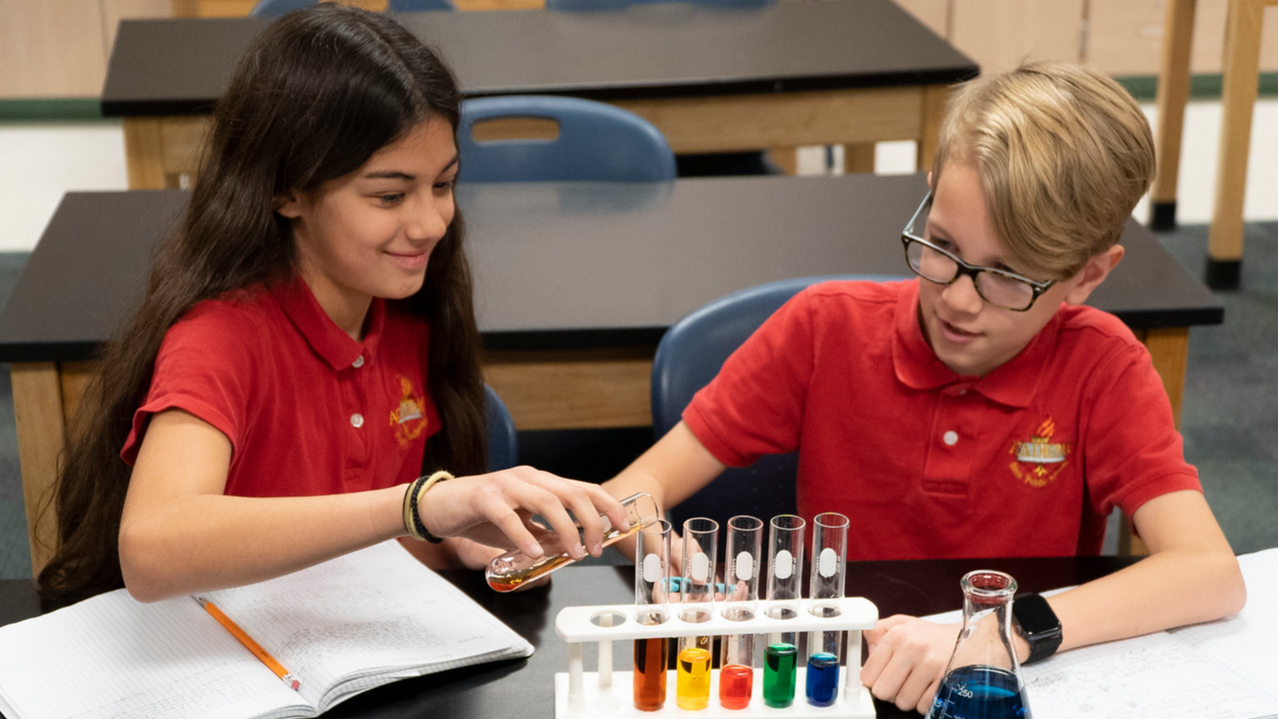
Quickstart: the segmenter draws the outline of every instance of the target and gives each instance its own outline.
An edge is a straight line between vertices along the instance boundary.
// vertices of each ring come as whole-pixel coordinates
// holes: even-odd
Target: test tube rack
[[[775,717],[789,719],[874,719],[875,713],[870,694],[860,681],[861,631],[875,627],[879,612],[872,602],[861,597],[814,600],[760,601],[754,618],[738,622],[723,617],[717,609],[710,620],[698,623],[685,622],[673,614],[679,607],[671,605],[672,616],[660,625],[645,625],[634,621],[634,604],[567,607],[557,615],[555,629],[560,638],[569,644],[569,670],[555,675],[556,719],[633,719],[680,716],[702,719],[736,719],[748,717]],[[719,669],[712,672],[709,706],[701,710],[685,710],[676,705],[676,670],[668,670],[667,700],[662,710],[642,711],[633,706],[632,671],[614,671],[612,642],[638,639],[749,634],[800,633],[813,631],[846,631],[842,685],[835,703],[821,708],[808,703],[805,696],[805,660],[798,661],[795,701],[787,708],[767,707],[762,698],[762,670],[756,666],[751,703],[738,711],[719,706],[718,694]],[[584,643],[599,643],[597,672],[584,672]],[[778,619],[768,615],[783,606],[794,610],[795,616]]]

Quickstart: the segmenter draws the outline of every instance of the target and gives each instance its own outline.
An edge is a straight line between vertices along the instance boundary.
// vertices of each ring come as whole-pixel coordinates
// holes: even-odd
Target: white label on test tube
[[[836,574],[838,561],[838,556],[836,552],[833,548],[828,547],[822,550],[819,559],[819,571],[822,577],[832,577]]]
[[[653,584],[657,583],[661,577],[661,560],[659,556],[655,554],[647,554],[644,559],[642,568],[644,581]]]
[[[691,575],[693,579],[700,582],[706,582],[709,578],[709,560],[706,554],[700,552],[693,557]]]
[[[793,558],[791,553],[787,550],[782,549],[775,556],[775,560],[774,575],[779,579],[788,579],[791,575],[793,571]]]
[[[736,578],[742,581],[749,581],[753,575],[753,562],[751,554],[746,551],[742,551],[737,556],[734,565]]]

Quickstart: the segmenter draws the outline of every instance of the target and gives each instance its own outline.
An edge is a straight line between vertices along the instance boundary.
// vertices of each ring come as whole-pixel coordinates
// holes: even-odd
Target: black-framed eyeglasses
[[[1040,296],[1055,284],[1056,280],[1039,282],[1002,269],[972,265],[923,238],[923,229],[934,196],[930,190],[902,232],[902,240],[908,265],[914,273],[924,279],[938,284],[949,285],[962,276],[969,276],[978,294],[984,301],[996,307],[1019,312],[1028,310]]]

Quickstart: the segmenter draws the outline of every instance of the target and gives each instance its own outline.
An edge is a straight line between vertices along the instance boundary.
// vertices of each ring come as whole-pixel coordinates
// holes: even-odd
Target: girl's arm
[[[407,535],[403,521],[404,486],[339,495],[303,497],[252,498],[223,495],[232,452],[228,439],[213,426],[182,410],[169,410],[152,416],[138,455],[126,495],[118,540],[122,574],[132,595],[144,601],[255,582],[279,576],[385,540]],[[586,551],[578,545],[578,532],[565,508],[582,518],[586,548],[598,555],[604,529],[598,515],[606,512],[615,524],[625,524],[625,513],[618,502],[596,485],[566,480],[525,467],[438,483],[422,497],[419,510],[423,522],[434,534],[513,546],[537,557],[542,552],[526,525],[531,514],[541,514],[567,545],[585,556]]]
[[[1132,517],[1135,525],[1151,555],[1130,567],[1046,599],[1062,624],[1062,642],[1059,651],[1151,633],[1179,626],[1213,620],[1238,612],[1246,602],[1243,578],[1233,552],[1200,491],[1182,490],[1160,496],[1142,505]],[[882,619],[876,628],[865,633],[870,650],[861,678],[875,696],[895,703],[900,708],[925,712],[930,705],[956,640],[959,625],[941,625],[900,615]],[[1015,634],[1013,646],[1022,662],[1029,656],[1029,645]]]

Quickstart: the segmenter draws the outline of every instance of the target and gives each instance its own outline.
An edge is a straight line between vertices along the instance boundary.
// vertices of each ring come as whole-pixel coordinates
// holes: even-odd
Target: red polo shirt
[[[798,507],[804,517],[835,510],[851,518],[849,557],[862,560],[950,557],[1053,556],[1100,553],[1107,518],[1117,505],[1129,516],[1147,500],[1178,489],[1201,489],[1195,469],[1185,462],[1166,393],[1144,347],[1118,319],[1096,309],[1065,305],[1019,355],[981,378],[958,376],[936,358],[917,322],[918,280],[893,283],[837,282],[810,287],[781,308],[726,363],[715,380],[695,396],[682,417],[708,451],[729,466],[747,466],[762,454],[799,451]]]
[[[132,465],[151,415],[178,407],[214,426],[230,440],[233,450],[225,494],[242,496],[293,496],[332,494],[380,488],[410,481],[419,475],[426,437],[440,429],[440,419],[426,388],[424,370],[429,338],[427,321],[383,300],[374,299],[366,319],[363,343],[355,341],[332,322],[301,280],[268,289],[259,285],[199,304],[170,328],[159,351],[149,394],[134,416],[133,427],[121,454]]]

